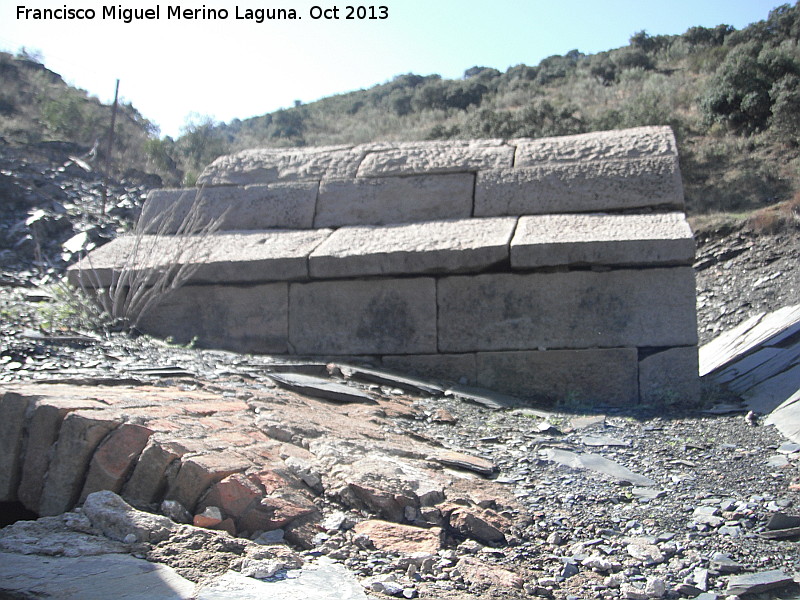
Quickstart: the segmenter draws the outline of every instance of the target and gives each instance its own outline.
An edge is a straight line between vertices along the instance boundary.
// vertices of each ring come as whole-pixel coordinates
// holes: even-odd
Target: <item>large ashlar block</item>
[[[647,156],[677,156],[677,145],[672,130],[665,126],[648,126],[620,130],[606,131],[575,135],[526,140],[513,140],[516,146],[515,167],[523,167],[552,162],[563,162],[590,161],[610,159],[629,159]]]
[[[677,403],[685,405],[695,404],[699,398],[700,384],[698,361],[698,348],[694,346],[665,349],[648,354],[639,361],[639,391],[641,402],[654,404]]]
[[[128,235],[116,239],[93,252],[90,260],[71,267],[68,273],[71,283],[85,287],[108,287],[123,274],[142,273],[142,278],[146,279],[145,271],[164,272],[170,268],[177,274],[180,267],[186,264],[191,271],[192,283],[229,283],[280,281],[308,278],[307,259],[310,253],[333,232],[329,229],[313,230],[267,230],[255,232],[222,232],[209,235],[185,236]]]
[[[429,277],[408,279],[388,279],[356,281],[317,282],[305,284],[291,284],[289,306],[289,343],[295,354],[353,355],[358,354],[419,354],[436,352],[436,314],[435,281]]]
[[[658,156],[625,160],[613,159],[584,162],[551,163],[533,166],[481,171],[477,175],[475,195],[475,216],[492,216],[605,211],[667,206],[681,210],[685,206],[677,156]]]
[[[509,217],[489,219],[467,219],[384,226],[346,227],[337,230],[312,253],[309,259],[309,271],[312,278],[343,278],[376,275],[476,272],[508,260],[510,240],[516,225],[516,218]]]
[[[530,351],[477,353],[476,357],[478,386],[484,387],[548,404],[563,403],[568,404],[625,406],[635,404],[638,399],[637,365],[638,355],[636,348]]]
[[[400,143],[379,148],[367,154],[358,169],[358,177],[385,177],[389,176],[438,173],[474,172],[479,170],[512,167],[515,149],[501,140],[488,139],[465,141],[436,141]]]
[[[197,186],[244,185],[285,181],[319,180],[326,177],[345,178],[354,177],[365,151],[362,147],[338,146],[325,147],[274,149],[251,149],[218,158],[202,172],[197,182]]]
[[[695,246],[692,232],[682,212],[616,215],[596,214],[572,215],[568,214],[542,215],[521,217],[511,244],[511,269],[521,269],[565,265],[666,265],[691,264],[694,256]]]
[[[504,350],[629,347],[652,347],[697,344],[694,274],[690,267],[671,268],[597,272],[585,271],[558,273],[499,274],[448,277],[438,281],[439,352],[460,352]]]
[[[406,373],[422,377],[451,382],[456,382],[468,385],[476,385],[476,366],[475,353],[465,354],[437,354],[386,356],[382,357],[382,365],[387,368],[402,373]]]
[[[155,336],[164,338],[171,337],[176,343],[185,344],[193,341],[201,346],[227,349],[243,352],[285,353],[287,349],[287,283],[275,283],[249,286],[229,285],[192,285],[177,289],[144,315],[139,325],[140,330]]]
[[[451,174],[340,180],[325,180],[321,182],[314,227],[338,227],[346,225],[374,225],[460,218],[466,218],[472,216],[473,192],[475,176],[471,172]]]
[[[302,182],[298,183],[277,183],[266,185],[230,186],[180,190],[156,190],[150,193],[144,205],[138,226],[143,233],[173,234],[177,232],[190,233],[211,222],[218,222],[218,231],[257,230],[275,228],[312,228],[317,195],[319,186],[318,182]]]

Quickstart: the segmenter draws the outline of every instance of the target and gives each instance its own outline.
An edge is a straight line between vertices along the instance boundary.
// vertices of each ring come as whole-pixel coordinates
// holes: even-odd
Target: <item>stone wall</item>
[[[246,352],[347,357],[399,370],[481,386],[538,400],[624,405],[692,399],[698,389],[693,237],[683,212],[683,198],[675,139],[668,128],[648,127],[556,138],[371,144],[323,148],[250,150],[218,159],[199,177],[197,189],[152,191],[139,223],[146,236],[121,238],[91,254],[92,277],[76,268],[70,275],[106,287],[120,269],[157,269],[177,260],[198,265],[190,281],[149,312],[140,324],[143,331],[176,340]],[[186,215],[219,221],[219,230],[211,236],[182,236]],[[144,241],[153,246],[147,256],[129,260]]]

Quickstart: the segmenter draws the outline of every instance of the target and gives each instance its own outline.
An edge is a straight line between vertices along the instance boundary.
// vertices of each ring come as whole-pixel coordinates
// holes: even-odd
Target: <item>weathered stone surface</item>
[[[193,511],[202,494],[213,484],[235,473],[245,471],[249,465],[248,461],[233,451],[220,451],[182,458],[180,467],[173,481],[169,481],[169,488],[167,494],[167,499],[178,500],[189,512]]]
[[[0,501],[13,501],[17,499],[17,490],[21,476],[23,461],[22,452],[26,422],[25,415],[28,408],[29,399],[12,392],[6,392],[0,399]]]
[[[402,554],[411,554],[420,553],[435,554],[442,548],[442,529],[437,527],[429,529],[379,520],[366,520],[357,524],[353,530],[358,534],[363,535],[370,539],[377,550]]]
[[[566,265],[689,265],[693,259],[695,246],[692,232],[683,213],[664,213],[613,215],[599,214],[577,215],[562,214],[530,216],[521,217],[511,244],[511,269],[519,269]]]
[[[81,495],[80,501],[85,500],[89,494],[102,490],[109,490],[115,492],[119,492],[136,460],[146,445],[153,431],[140,425],[126,423],[121,425],[115,430],[99,445],[92,458]]]
[[[45,516],[56,515],[71,509],[77,502],[84,483],[84,478],[93,453],[103,438],[120,424],[111,414],[85,410],[71,413],[64,419],[44,483],[38,514]]]
[[[220,157],[204,169],[197,181],[197,186],[242,185],[288,181],[318,180],[325,178],[353,178],[365,152],[363,147],[352,148],[348,146],[326,146],[328,147],[275,149],[252,149]]]
[[[613,348],[609,349],[526,351],[478,353],[476,357],[478,383],[483,387],[529,398],[548,404],[560,402],[575,402],[588,405],[602,404],[616,406],[627,406],[637,403],[638,397],[637,366],[638,356],[636,348]]]
[[[291,570],[291,576],[273,581],[262,581],[231,571],[202,585],[197,593],[196,600],[240,600],[244,598],[279,598],[283,600],[368,600],[357,579],[342,566],[325,557],[321,557],[313,564],[307,565],[301,570]]]
[[[143,317],[140,323],[141,328],[152,335],[171,338],[178,343],[186,344],[193,340],[200,345],[249,352],[287,352],[287,283],[275,283],[250,286],[218,285],[186,286],[175,290]]]
[[[475,354],[433,354],[386,356],[382,356],[382,365],[388,368],[402,372],[429,378],[474,385],[476,381],[476,375]]]
[[[472,215],[474,175],[465,173],[342,180],[322,180],[313,227],[339,227],[349,225],[374,225],[462,218],[467,218]]]
[[[687,267],[666,269],[622,270],[603,273],[589,272],[478,275],[473,277],[449,277],[438,281],[439,335],[439,350],[443,352],[462,352],[486,350],[522,350],[532,347],[555,348],[620,347],[692,345],[697,341],[693,271]]]
[[[130,478],[123,488],[122,495],[124,499],[136,506],[144,506],[158,501],[163,497],[167,482],[166,475],[168,467],[186,453],[187,449],[178,443],[160,442],[151,439],[150,443],[142,452],[135,466]]]
[[[167,234],[182,233],[193,233],[209,223],[217,223],[218,229],[223,231],[240,230],[257,230],[275,228],[312,228],[318,188],[317,182],[304,183],[280,183],[268,185],[231,186],[202,188],[198,190],[158,190],[152,191],[144,205],[138,226],[142,232]]]
[[[670,207],[682,209],[684,205],[683,193],[677,157],[663,156],[641,158],[630,160],[607,160],[594,162],[552,163],[526,167],[517,165],[513,168],[481,171],[477,175],[475,194],[475,216],[527,215],[553,213],[572,213],[658,207]]]
[[[45,476],[49,467],[51,446],[56,442],[61,424],[66,414],[73,410],[84,408],[89,408],[96,403],[89,401],[80,402],[49,399],[47,403],[38,404],[34,410],[28,428],[27,444],[21,478],[17,495],[19,500],[25,507],[34,512],[38,512],[40,499]]]
[[[436,351],[436,309],[434,280],[427,278],[411,279],[389,279],[357,281],[318,282],[306,284],[291,284],[289,295],[289,343],[294,352],[301,354],[385,354],[430,353]]]
[[[64,600],[106,600],[113,597],[122,600],[190,600],[194,598],[195,584],[183,578],[172,568],[161,564],[153,563],[124,554],[108,554],[97,556],[61,557],[44,560],[40,556],[8,553],[2,552],[0,556],[0,594],[9,593],[14,598],[58,598]]]
[[[522,167],[553,162],[568,162],[616,159],[632,159],[649,156],[677,156],[677,145],[671,129],[665,126],[646,126],[634,128],[546,138],[513,140],[516,147],[515,166]]]
[[[137,510],[126,503],[121,497],[110,491],[100,491],[89,494],[83,505],[83,512],[89,519],[94,527],[98,529],[107,537],[117,541],[129,543],[133,540],[137,542],[157,542],[166,539],[170,533],[176,530],[178,525],[165,516],[157,515]]]
[[[78,264],[70,268],[68,275],[73,284],[85,287],[108,287],[124,273],[128,276],[146,278],[149,270],[152,281],[156,281],[159,273],[178,268],[189,269],[191,283],[232,283],[282,281],[308,278],[307,258],[309,254],[332,233],[329,229],[292,231],[267,230],[255,232],[217,233],[206,236],[123,236],[102,247],[92,254],[91,263]]]
[[[389,145],[367,154],[358,169],[358,177],[383,177],[395,175],[406,175],[426,173],[443,173],[472,172],[485,169],[509,167],[513,164],[514,147],[507,145],[501,140],[488,140],[410,142]]]
[[[343,278],[376,275],[479,272],[508,259],[509,245],[517,221],[513,217],[492,219],[464,219],[378,227],[347,227],[337,230],[312,253],[309,259],[310,275],[315,278]]]
[[[697,401],[700,393],[700,381],[698,371],[698,351],[696,346],[670,348],[655,353],[642,358],[639,363],[639,394],[641,403],[654,403],[658,404],[671,403],[691,404]]]

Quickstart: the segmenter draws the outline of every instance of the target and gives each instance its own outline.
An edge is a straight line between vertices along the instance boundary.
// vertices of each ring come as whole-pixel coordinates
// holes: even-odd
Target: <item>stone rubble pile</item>
[[[13,147],[0,142],[0,269],[5,280],[16,281],[15,273],[32,269],[41,272],[51,269],[60,270],[72,263],[83,253],[108,242],[122,232],[130,229],[139,216],[142,204],[149,190],[159,185],[158,177],[133,173],[121,180],[107,179],[88,162],[80,157],[87,151],[73,144],[54,142],[22,147]],[[107,197],[105,211],[102,215],[104,190]]]
[[[52,564],[69,571],[78,555],[132,554],[151,561],[153,569],[104,562],[94,569],[131,569],[140,574],[171,568],[187,590],[207,590],[208,599],[280,593],[276,586],[293,580],[340,582],[350,593],[409,598],[691,598],[705,593],[704,600],[774,589],[791,592],[800,554],[799,474],[800,446],[782,442],[774,429],[737,417],[666,419],[611,410],[610,414],[555,414],[527,408],[494,408],[471,404],[430,384],[421,396],[417,382],[376,371],[331,364],[327,370],[346,379],[302,377],[303,395],[271,383],[271,374],[240,357],[210,383],[187,377],[161,383],[115,386],[12,383],[0,402],[0,487],[3,501],[18,501],[47,517],[0,532],[0,564],[24,574],[6,579],[22,589],[45,591],[34,565],[43,557],[63,557]],[[353,397],[330,400],[333,385],[351,389]],[[359,584],[348,583],[336,564],[359,576]],[[153,514],[133,511],[122,499]],[[57,516],[78,503],[80,511]],[[306,594],[308,600],[335,598]],[[320,365],[307,363],[307,373]]]
[[[138,323],[143,331],[184,343],[249,352],[342,357],[551,402],[562,399],[630,405],[697,398],[697,340],[692,233],[686,221],[675,140],[668,127],[645,128],[534,140],[384,143],[347,147],[246,151],[216,160],[200,177],[197,190],[154,190],[145,204],[137,235],[120,238],[91,254],[91,262],[71,270],[72,281],[106,288],[123,272],[139,272],[152,282],[176,265],[188,265],[186,285],[165,298]],[[187,223],[216,222],[220,228],[213,234],[188,235]]]

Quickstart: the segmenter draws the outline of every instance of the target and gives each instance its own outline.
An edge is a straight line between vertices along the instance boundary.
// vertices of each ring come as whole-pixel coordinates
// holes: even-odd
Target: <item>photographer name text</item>
[[[292,8],[247,8],[236,6],[232,8],[220,8],[203,6],[189,8],[179,5],[155,5],[148,8],[128,7],[120,4],[103,6],[99,9],[64,6],[59,8],[33,8],[23,5],[16,5],[16,20],[53,21],[84,21],[100,20],[119,21],[127,24],[139,21],[170,20],[209,21],[238,20],[260,23],[277,20],[299,20],[305,16],[313,20],[384,20],[389,18],[389,8],[385,6],[343,5],[323,6],[312,6],[305,15]]]

